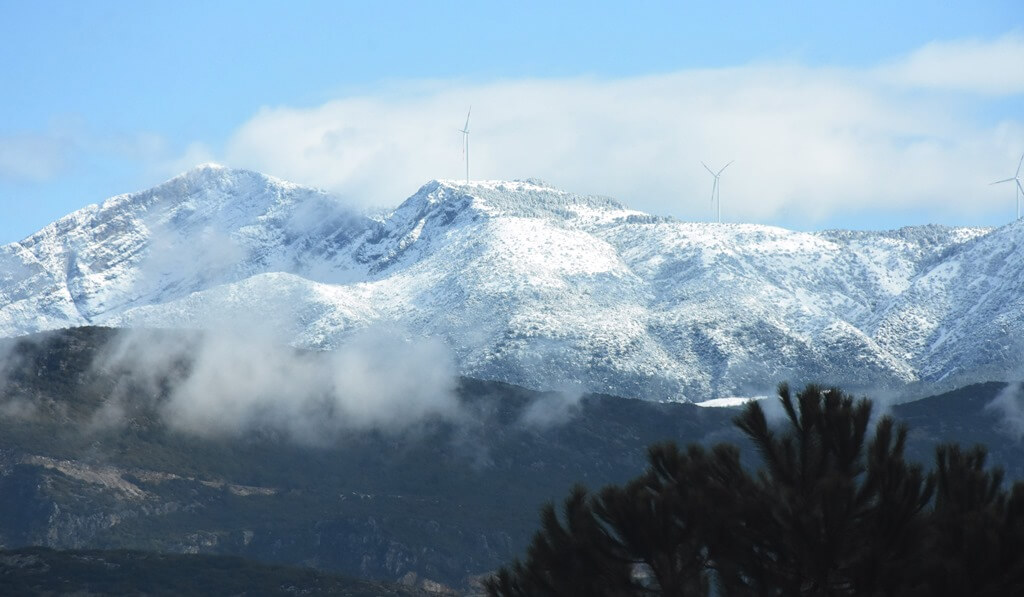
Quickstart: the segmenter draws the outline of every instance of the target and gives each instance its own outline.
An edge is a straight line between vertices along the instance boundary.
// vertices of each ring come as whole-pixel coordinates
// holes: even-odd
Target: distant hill
[[[573,403],[564,396],[463,377],[457,386],[462,418],[429,420],[398,432],[381,429],[339,430],[320,444],[301,444],[272,426],[254,426],[242,434],[204,435],[169,426],[162,408],[173,379],[151,386],[132,386],[131,378],[93,366],[118,330],[84,327],[0,342],[0,352],[7,353],[0,382],[0,542],[7,549],[38,545],[59,549],[126,549],[176,553],[228,554],[258,560],[392,581],[408,578],[469,590],[476,578],[521,553],[537,523],[539,505],[562,498],[576,481],[593,488],[634,478],[644,467],[647,445],[656,442],[737,442],[752,459],[753,454],[730,422],[736,410],[588,395]],[[1006,411],[1021,397],[995,382],[897,406],[891,412],[912,424],[910,456],[930,463],[934,444],[946,441],[985,442],[1012,478],[1024,478],[1024,448],[1013,433]],[[155,344],[159,336],[192,339],[195,333],[153,331]],[[116,403],[119,417],[113,421],[108,410]],[[1003,396],[998,409],[990,406],[996,396]]]
[[[927,226],[883,232],[830,231],[806,233],[759,225],[687,223],[637,212],[609,198],[575,195],[535,181],[429,182],[389,214],[372,218],[354,212],[326,194],[253,172],[205,165],[146,191],[121,195],[72,213],[21,241],[0,247],[0,337],[84,325],[220,329],[226,327],[256,328],[301,348],[335,348],[367,326],[394,325],[412,335],[442,339],[463,375],[549,390],[570,383],[589,391],[643,399],[691,401],[770,393],[777,379],[788,378],[842,384],[845,388],[918,395],[990,380],[1008,381],[1020,377],[1024,326],[1024,222],[992,230]]]
[[[625,480],[643,467],[647,444],[668,439],[697,440],[733,436],[727,425],[729,413],[685,404],[666,404],[587,395],[560,420],[530,422],[523,417],[532,407],[562,398],[500,383],[461,379],[457,391],[467,419],[458,423],[437,420],[399,434],[377,430],[340,432],[325,445],[298,445],[272,428],[256,429],[244,436],[203,437],[169,428],[158,407],[167,397],[143,387],[124,387],[126,379],[95,369],[93,362],[118,331],[87,326],[7,342],[9,368],[0,395],[0,409],[12,415],[0,418],[0,541],[6,547],[41,545],[57,548],[135,549],[193,553],[232,554],[261,560],[314,567],[362,577],[396,580],[409,573],[454,586],[467,586],[472,576],[487,572],[524,549],[541,503],[561,496],[577,480],[594,486]],[[122,419],[113,427],[97,424],[113,396],[127,396]]]

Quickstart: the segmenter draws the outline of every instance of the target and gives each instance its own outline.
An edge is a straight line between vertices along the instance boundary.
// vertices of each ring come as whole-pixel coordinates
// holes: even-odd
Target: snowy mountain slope
[[[76,212],[23,241],[0,248],[0,335],[10,335],[87,323],[121,326],[252,327],[254,322],[297,345],[318,348],[338,346],[353,331],[375,324],[397,325],[410,333],[445,338],[466,374],[542,388],[570,385],[627,396],[693,400],[764,393],[781,380],[838,382],[849,388],[874,389],[1010,378],[1019,374],[1024,303],[1024,225],[990,230],[930,226],[883,232],[832,231],[805,233],[754,225],[685,223],[635,212],[608,198],[573,195],[538,182],[430,182],[388,215],[373,219],[356,214],[323,193],[250,172],[205,165],[148,191],[118,197]]]
[[[357,236],[373,229],[370,220],[342,209],[327,195],[258,174],[209,165],[200,167],[147,191],[119,196],[70,214],[28,238],[0,249],[3,277],[0,299],[0,333],[7,335],[37,329],[89,323],[136,305],[166,302],[222,283],[236,281],[259,272],[291,269],[315,276],[326,272],[303,269],[317,257],[328,259]],[[25,321],[41,313],[46,315],[34,325]]]
[[[920,377],[927,380],[946,381],[950,386],[987,375],[996,379],[1019,379],[1024,373],[1024,220],[1000,228],[949,256],[915,279],[911,287],[897,298],[877,323],[873,333],[884,342],[914,355]]]

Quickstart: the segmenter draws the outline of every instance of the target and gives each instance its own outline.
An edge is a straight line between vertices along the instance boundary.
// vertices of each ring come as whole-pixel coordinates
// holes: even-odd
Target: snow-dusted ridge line
[[[837,383],[853,390],[900,392],[915,387],[942,388],[979,380],[1020,378],[1024,340],[1024,225],[1017,223],[995,229],[926,226],[876,232],[834,230],[809,233],[762,225],[688,223],[635,211],[607,197],[577,195],[537,181],[430,181],[392,211],[371,217],[349,208],[329,194],[253,172],[204,164],[149,190],[121,195],[72,213],[19,242],[0,247],[0,337],[77,325],[204,327],[260,325],[298,346],[328,349],[339,345],[355,330],[382,323],[400,326],[411,334],[441,337],[451,346],[463,373],[545,389],[574,383],[588,390],[660,400],[694,400],[769,394],[779,381]]]

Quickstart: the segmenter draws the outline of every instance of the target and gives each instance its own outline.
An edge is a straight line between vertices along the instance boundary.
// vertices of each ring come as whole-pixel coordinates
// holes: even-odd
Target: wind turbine
[[[466,182],[469,183],[469,162],[470,164],[469,155],[469,123],[471,111],[471,106],[470,106],[464,128],[459,131],[463,133],[464,145],[463,149],[466,163]]]
[[[734,161],[731,161],[716,172],[714,171],[703,162],[701,162],[705,168],[714,178],[713,186],[711,196],[711,202],[714,206],[717,197],[717,219],[718,223],[721,223],[721,211],[720,190],[719,179],[722,172]]]
[[[992,185],[1009,182],[1015,182],[1016,214],[1017,220],[1021,219],[1021,197],[1024,192],[1021,181],[1021,167],[1024,162],[1024,154],[1022,154],[1014,177],[990,183]]]

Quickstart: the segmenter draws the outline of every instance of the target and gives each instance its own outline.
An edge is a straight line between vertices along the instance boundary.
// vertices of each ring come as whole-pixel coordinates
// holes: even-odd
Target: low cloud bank
[[[506,397],[501,392],[485,399],[464,401],[459,396],[460,379],[453,351],[439,339],[419,337],[392,327],[376,326],[355,333],[341,346],[330,353],[292,349],[255,323],[251,330],[193,331],[131,328],[118,330],[98,349],[85,371],[69,373],[72,392],[82,392],[83,404],[98,400],[98,405],[81,425],[86,433],[117,429],[155,415],[172,430],[209,438],[265,434],[303,445],[326,445],[347,434],[372,431],[398,435],[427,432],[439,423],[453,431],[452,441],[481,466],[487,466],[487,432],[501,419]],[[48,393],[54,379],[38,377],[36,357],[53,360],[49,351],[66,349],[49,345],[54,333],[0,341],[0,416],[8,420],[67,415],[65,399],[75,403],[76,396],[52,396]],[[540,431],[570,423],[581,411],[582,389],[572,386],[534,394],[516,410],[513,426]],[[105,337],[105,333],[85,335],[92,338]],[[31,358],[25,351],[43,351]],[[72,350],[92,350],[81,344]],[[46,375],[65,375],[51,371]]]
[[[996,429],[1019,442],[1024,436],[1024,386],[1020,383],[1011,383],[1004,388],[994,399],[985,406],[986,411],[996,414],[1001,420],[996,424]]]
[[[584,394],[583,390],[580,386],[564,387],[556,391],[543,393],[527,404],[520,418],[520,423],[527,427],[543,430],[553,426],[565,424],[577,415],[581,407],[580,402]]]
[[[458,420],[461,414],[455,392],[457,380],[454,361],[447,347],[433,339],[409,340],[393,330],[369,329],[358,333],[339,349],[328,353],[310,353],[283,348],[269,341],[224,334],[185,335],[144,330],[122,332],[93,365],[101,372],[119,377],[119,390],[96,416],[94,425],[103,426],[121,424],[129,397],[138,389],[151,396],[161,396],[157,409],[171,428],[204,436],[241,435],[260,429],[282,434],[298,443],[321,443],[346,430],[374,430],[401,432],[431,420]]]

